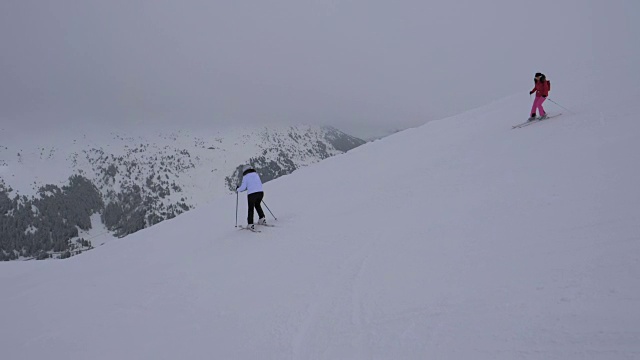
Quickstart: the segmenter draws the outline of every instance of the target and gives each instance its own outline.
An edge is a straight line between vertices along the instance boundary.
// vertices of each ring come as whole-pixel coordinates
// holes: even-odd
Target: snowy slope
[[[0,263],[0,308],[6,309],[0,328],[0,346],[5,359],[456,359],[640,359],[640,185],[638,103],[631,100],[640,93],[635,90],[622,97],[599,98],[579,92],[563,98],[563,105],[578,111],[516,131],[510,127],[526,117],[530,104],[527,95],[517,95],[461,115],[395,134],[267,183],[265,201],[280,221],[257,234],[234,229],[235,196],[228,197],[66,261]],[[241,220],[246,209],[241,201]]]

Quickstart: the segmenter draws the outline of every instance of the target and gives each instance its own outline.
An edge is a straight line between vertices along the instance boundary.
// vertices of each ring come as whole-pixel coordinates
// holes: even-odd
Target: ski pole
[[[576,113],[572,111],[561,105],[549,98],[546,98],[550,101],[560,107],[570,112],[570,113],[574,114]]]
[[[274,218],[276,221],[277,219],[271,211],[267,205],[264,201],[264,199],[262,202],[265,206],[267,209],[271,214]]]
[[[236,188],[236,196],[237,194],[236,199],[236,220],[235,227],[239,226],[238,225],[238,193]]]

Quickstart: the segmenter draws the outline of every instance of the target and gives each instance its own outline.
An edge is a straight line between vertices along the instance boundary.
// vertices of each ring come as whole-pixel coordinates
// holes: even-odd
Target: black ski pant
[[[247,221],[249,225],[253,224],[254,208],[258,213],[260,219],[264,218],[265,215],[261,207],[261,203],[264,196],[264,192],[257,192],[248,195],[247,200],[248,198],[248,216]]]

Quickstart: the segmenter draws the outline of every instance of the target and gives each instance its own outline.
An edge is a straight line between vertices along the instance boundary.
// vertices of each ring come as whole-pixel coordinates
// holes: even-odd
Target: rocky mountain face
[[[140,135],[116,133],[69,136],[35,143],[6,141],[0,145],[0,260],[27,258],[67,257],[91,248],[92,244],[86,235],[90,229],[100,228],[121,237],[174,217],[198,205],[235,190],[242,165],[248,163],[254,166],[265,182],[290,173],[299,168],[347,151],[365,143],[332,127],[288,126],[273,128],[244,128],[209,134],[183,131]]]

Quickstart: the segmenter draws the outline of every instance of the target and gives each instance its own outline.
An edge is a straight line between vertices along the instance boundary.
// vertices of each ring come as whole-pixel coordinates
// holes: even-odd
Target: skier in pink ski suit
[[[550,90],[551,86],[550,81],[546,79],[545,75],[541,73],[536,73],[534,80],[534,88],[530,92],[530,94],[537,93],[531,110],[529,121],[535,120],[536,116],[536,109],[542,119],[548,117],[542,105],[546,99]]]

